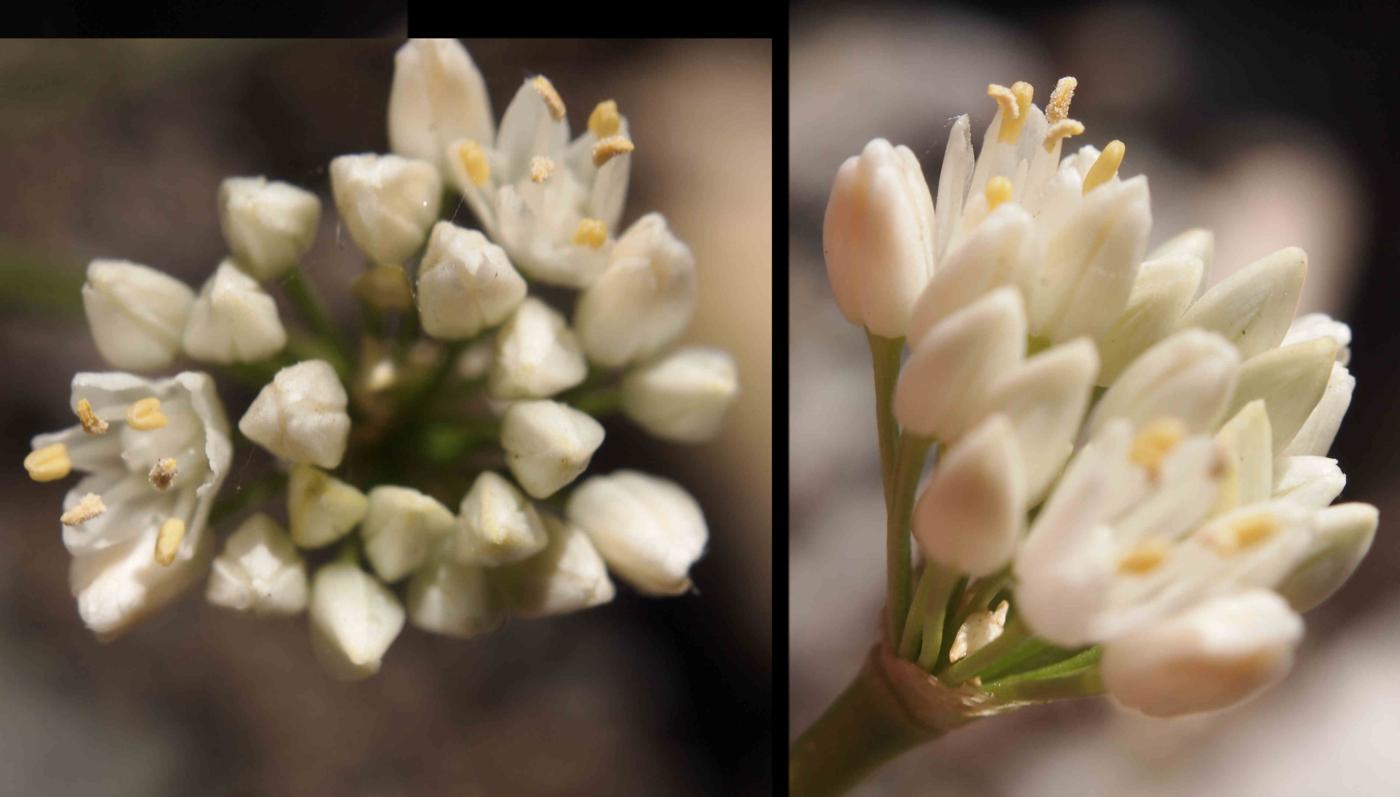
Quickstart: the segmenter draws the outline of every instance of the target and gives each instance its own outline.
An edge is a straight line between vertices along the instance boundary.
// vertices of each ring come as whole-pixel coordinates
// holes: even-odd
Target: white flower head
[[[391,591],[353,563],[338,561],[323,566],[316,572],[312,584],[309,612],[313,650],[329,674],[340,680],[351,681],[366,678],[379,670],[384,655],[402,629],[405,619],[404,609]]]
[[[490,142],[494,137],[494,121],[484,80],[465,48],[456,39],[413,39],[401,46],[395,55],[393,80],[388,105],[388,132],[391,151],[399,155],[431,163],[442,172],[447,168],[448,144],[463,137]]]
[[[739,391],[737,370],[733,357],[721,349],[689,347],[676,350],[629,370],[621,383],[622,407],[627,416],[655,437],[679,442],[696,443],[712,439],[719,433],[726,413],[737,397]]]
[[[308,597],[308,582],[304,563],[286,532],[275,520],[265,514],[257,513],[245,520],[225,542],[223,550],[214,561],[205,596],[210,603],[239,611],[251,611],[261,615],[297,614],[306,608]]]
[[[302,464],[292,467],[288,483],[288,511],[292,540],[301,548],[319,548],[330,544],[344,536],[364,519],[369,509],[369,502],[366,496],[353,486],[309,465]]]
[[[608,575],[606,563],[587,536],[580,528],[548,515],[543,517],[549,544],[538,554],[500,570],[511,613],[524,618],[536,618],[569,613],[611,602],[615,594],[615,588]]]
[[[603,442],[604,428],[590,416],[559,402],[544,400],[514,402],[505,413],[502,422],[501,442],[511,472],[528,494],[535,498],[546,498],[571,482],[586,469],[593,454]]]
[[[418,307],[424,330],[432,337],[443,340],[464,340],[502,322],[526,298],[527,288],[525,281],[512,266],[504,250],[489,241],[479,232],[458,227],[446,221],[439,221],[434,227],[418,273]]]
[[[228,423],[211,378],[203,373],[185,372],[157,381],[122,373],[79,373],[72,382],[72,406],[85,422],[61,432],[36,436],[33,442],[36,452],[47,452],[66,475],[70,467],[88,474],[65,496],[63,542],[74,558],[69,575],[83,621],[102,639],[117,636],[138,620],[166,604],[202,575],[214,548],[205,526],[216,495],[227,473],[232,454]],[[100,433],[86,431],[84,426],[106,430]]]
[[[379,577],[387,582],[397,581],[422,566],[427,560],[436,543],[451,531],[454,521],[451,511],[440,502],[414,489],[396,486],[377,486],[369,491],[368,508],[363,520],[361,533],[365,543],[365,555]]]
[[[194,301],[194,292],[183,283],[155,269],[126,261],[99,259],[90,263],[82,290],[84,308],[95,343],[103,358],[114,367],[137,370],[157,369],[170,365],[180,351],[182,335]]]
[[[612,571],[643,594],[653,595],[678,595],[691,588],[690,569],[703,553],[708,540],[708,530],[699,505],[682,487],[668,480],[633,471],[619,471],[607,476],[594,476],[585,481],[571,493],[567,506],[568,520],[585,531]]]
[[[253,362],[267,358],[282,350],[288,338],[279,317],[275,301],[261,287],[256,280],[238,268],[231,259],[225,259],[203,287],[192,308],[183,337],[183,346],[186,353],[198,360],[223,364]]]
[[[505,602],[493,582],[490,570],[485,567],[458,563],[445,551],[415,573],[409,583],[406,600],[410,621],[417,627],[428,632],[461,638],[471,638],[494,630],[503,624],[506,612]]]
[[[491,397],[504,399],[547,398],[582,383],[587,376],[588,366],[578,339],[564,317],[544,302],[533,298],[526,298],[497,333],[494,353],[487,388]]]
[[[453,545],[453,555],[458,562],[493,567],[517,561],[534,555],[545,547],[547,538],[543,523],[532,505],[511,482],[494,472],[486,471],[478,476],[461,503]]]
[[[695,261],[691,250],[671,233],[662,215],[651,213],[634,223],[616,244],[606,269],[580,296],[574,315],[574,326],[590,360],[605,367],[619,367],[659,352],[675,340],[690,321],[696,301]]]
[[[333,196],[341,219],[358,248],[377,264],[401,264],[421,247],[438,214],[442,189],[437,170],[430,163],[389,155],[360,154],[339,156],[332,161],[330,169]]]
[[[238,266],[259,281],[275,280],[294,268],[311,247],[319,224],[321,209],[320,200],[315,194],[293,185],[260,177],[229,177],[221,183],[218,196],[219,218],[224,238]]]
[[[344,455],[351,422],[346,411],[348,397],[333,368],[323,360],[308,360],[279,370],[272,382],[264,387],[239,422],[239,429],[246,437],[280,458],[299,463],[312,463],[324,468],[338,467]]]

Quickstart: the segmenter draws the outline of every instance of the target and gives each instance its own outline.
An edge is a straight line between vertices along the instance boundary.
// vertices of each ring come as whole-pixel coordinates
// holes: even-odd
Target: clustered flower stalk
[[[1378,522],[1375,506],[1335,502],[1346,478],[1328,451],[1352,396],[1348,326],[1321,314],[1294,317],[1308,261],[1299,248],[1280,249],[1205,289],[1214,241],[1208,230],[1189,229],[1149,252],[1150,204],[1146,177],[1119,177],[1126,147],[1119,141],[1061,156],[1065,140],[1085,131],[1068,113],[1076,80],[1063,78],[1042,112],[1028,83],[988,87],[998,109],[975,158],[967,115],[953,122],[935,194],[910,149],[878,139],[841,165],[827,210],[823,243],[833,293],[846,319],[866,329],[872,354],[887,517],[888,580],[882,638],[851,685],[791,749],[790,782],[794,794],[840,794],[890,758],[972,720],[1036,703],[1106,693],[1120,705],[1157,717],[1220,709],[1249,698],[1284,678],[1304,630],[1300,615],[1337,591],[1368,551]],[[920,488],[929,451],[939,459]]]
[[[321,220],[321,199],[306,189],[261,177],[231,177],[218,188],[217,209],[229,253],[198,292],[154,268],[120,260],[93,260],[81,295],[98,351],[117,372],[77,374],[72,383],[73,427],[36,438],[24,466],[36,482],[86,474],[66,495],[61,521],[80,618],[101,640],[116,637],[205,577],[209,603],[262,616],[308,615],[313,650],[331,675],[354,680],[374,673],[406,622],[431,633],[469,639],[496,629],[509,617],[538,618],[599,606],[616,595],[610,572],[644,595],[675,596],[691,590],[690,570],[707,547],[707,525],[695,498],[669,479],[630,470],[584,476],[606,433],[599,419],[619,413],[661,440],[695,444],[714,438],[738,390],[735,360],[719,349],[675,346],[694,312],[697,267],[691,251],[655,212],[620,230],[633,144],[626,119],[611,99],[594,107],[584,133],[571,140],[565,102],[543,75],[525,80],[497,126],[481,74],[456,40],[413,40],[398,50],[388,110],[389,154],[347,154],[330,162],[330,190],[341,224],[365,259],[364,269],[337,279],[360,303],[359,337],[345,338],[302,270]],[[191,369],[158,379],[127,372],[169,369],[183,357],[260,389],[232,429],[211,375]],[[261,477],[246,467],[254,445],[277,460]],[[573,302],[546,301],[540,284],[578,292]],[[454,222],[459,195],[481,229]],[[290,328],[279,317],[277,291],[298,313]],[[214,528],[242,519],[221,541]],[[285,522],[270,503],[281,496]]]

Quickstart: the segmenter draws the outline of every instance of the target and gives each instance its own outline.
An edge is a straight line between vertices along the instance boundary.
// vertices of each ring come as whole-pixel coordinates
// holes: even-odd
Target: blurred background
[[[1071,114],[1088,126],[1080,144],[1122,139],[1128,149],[1121,173],[1150,175],[1154,244],[1191,225],[1215,229],[1216,254],[1210,282],[1283,245],[1300,245],[1311,255],[1300,312],[1325,311],[1351,323],[1357,392],[1333,452],[1350,479],[1342,498],[1379,505],[1382,525],[1367,560],[1340,594],[1304,617],[1309,631],[1292,677],[1253,703],[1217,714],[1170,721],[1143,719],[1096,699],[1043,707],[975,724],[886,768],[864,785],[863,794],[1056,795],[1315,795],[1400,793],[1400,518],[1400,417],[1391,412],[1400,372],[1391,343],[1400,338],[1396,305],[1400,244],[1400,160],[1394,156],[1400,120],[1394,33],[1400,30],[1400,7],[1326,3],[1309,8],[1153,3],[1008,4],[992,11],[965,5],[815,3],[795,10],[791,30],[791,397],[791,694],[789,739],[817,717],[857,670],[874,636],[883,599],[883,513],[866,342],[861,332],[845,323],[829,293],[821,255],[821,220],[839,163],[877,135],[915,150],[933,186],[953,117],[971,112],[976,142],[995,111],[986,84],[1028,80],[1043,98],[1062,74],[1080,79]]]
[[[387,150],[385,119],[396,39],[329,41],[4,41],[0,49],[0,184],[0,344],[7,370],[0,393],[5,467],[0,473],[0,652],[0,793],[41,795],[295,794],[756,795],[771,789],[772,712],[771,529],[772,50],[764,41],[467,41],[500,113],[524,78],[544,72],[567,100],[572,127],[581,129],[594,102],[614,97],[630,120],[637,149],[625,225],[654,208],[695,251],[700,275],[699,310],[683,341],[725,347],[737,357],[743,393],[720,440],[697,448],[657,444],[623,423],[612,423],[594,466],[609,471],[625,463],[666,474],[687,486],[703,504],[711,532],[709,552],[693,573],[699,593],[670,600],[644,600],[624,588],[608,607],[550,621],[510,623],[495,634],[464,642],[404,629],[375,678],[348,686],[327,679],[311,655],[305,619],[260,620],[206,606],[200,585],[173,607],[108,646],[83,628],[67,586],[68,560],[56,524],[64,485],[29,483],[19,465],[32,434],[69,425],[68,385],[74,371],[103,370],[78,303],[83,271],[91,257],[120,257],[160,268],[197,287],[225,254],[215,212],[216,190],[224,176],[264,174],[318,191],[327,210],[306,271],[348,326],[353,315],[348,284],[361,262],[332,212],[325,165],[337,154]],[[223,400],[235,419],[251,398],[249,391],[224,387]]]

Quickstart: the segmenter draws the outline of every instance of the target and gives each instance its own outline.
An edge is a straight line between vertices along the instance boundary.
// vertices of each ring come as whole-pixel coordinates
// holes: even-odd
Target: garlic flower
[[[239,422],[239,429],[246,436],[278,457],[296,462],[309,462],[325,468],[333,468],[339,465],[346,449],[350,420],[346,411],[348,397],[332,367],[323,360],[309,360],[279,370],[272,381],[264,387]]]
[[[263,177],[230,177],[221,183],[218,195],[219,219],[224,238],[237,266],[259,281],[277,279],[295,267],[312,245],[320,219],[321,205],[315,194],[284,182],[269,182]]]
[[[82,290],[83,305],[97,348],[106,361],[117,368],[144,370],[169,366],[179,352],[186,323],[195,299],[193,291],[183,283],[154,269],[127,261],[99,259],[90,263]]]
[[[254,279],[239,269],[232,260],[225,260],[201,290],[192,307],[183,338],[183,347],[186,353],[199,361],[220,363],[253,362],[267,358],[280,351],[286,344],[287,336],[280,320],[275,302]]]
[[[226,540],[223,551],[214,559],[206,594],[209,603],[241,611],[253,611],[258,614],[296,614],[307,608],[308,584],[305,565],[285,530],[269,516],[259,513],[250,517]]]

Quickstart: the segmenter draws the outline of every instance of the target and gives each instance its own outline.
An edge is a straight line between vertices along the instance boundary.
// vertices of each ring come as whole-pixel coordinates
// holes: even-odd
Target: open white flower
[[[526,298],[497,333],[494,353],[487,388],[492,397],[505,399],[546,398],[580,384],[587,376],[588,366],[578,340],[563,316],[544,302],[534,298]]]
[[[484,80],[465,48],[456,39],[413,39],[401,46],[395,55],[393,80],[388,105],[388,133],[391,150],[399,155],[431,163],[441,171],[446,169],[449,144],[463,137],[488,142],[494,139],[494,121]]]
[[[239,267],[258,280],[265,281],[279,278],[295,267],[312,245],[320,219],[321,207],[319,198],[313,193],[284,182],[270,182],[264,177],[229,177],[221,183],[218,196],[219,218],[224,238]]]
[[[708,530],[698,503],[680,486],[668,480],[633,471],[619,471],[607,476],[595,476],[586,480],[571,493],[567,506],[568,519],[584,531],[612,570],[639,591],[651,595],[678,595],[691,588],[690,569],[703,553],[708,539]]]
[[[330,675],[340,680],[352,681],[365,678],[379,671],[384,654],[402,629],[405,619],[404,609],[391,591],[353,563],[339,561],[322,566],[313,578],[309,611],[313,650]]]
[[[608,575],[606,563],[587,536],[580,528],[546,514],[543,518],[548,537],[548,544],[540,553],[500,570],[511,614],[527,618],[536,618],[569,613],[611,602],[615,594],[615,588]]]
[[[491,571],[482,566],[465,564],[456,561],[445,548],[425,566],[416,572],[409,583],[406,600],[410,621],[417,627],[426,631],[459,638],[470,638],[498,629],[505,620],[506,609],[504,600],[492,580]]]
[[[697,443],[712,439],[719,433],[726,413],[737,397],[739,388],[737,370],[733,357],[723,350],[699,347],[689,347],[676,350],[628,370],[621,384],[622,409],[628,417],[654,436],[678,442]]]
[[[61,478],[72,468],[88,474],[64,497],[63,542],[74,557],[69,576],[83,622],[101,638],[112,638],[168,602],[204,574],[214,547],[206,526],[211,506],[229,467],[232,452],[228,423],[211,378],[203,373],[185,372],[157,381],[122,373],[79,373],[72,382],[72,405],[82,423],[61,432],[36,436],[27,466],[35,477]]]
[[[491,471],[485,471],[478,476],[461,503],[453,543],[453,555],[458,562],[492,567],[510,563],[532,556],[544,548],[547,538],[543,523],[532,505],[509,480]]]
[[[126,261],[99,259],[90,263],[82,290],[84,309],[96,345],[103,358],[114,367],[138,370],[158,369],[169,365],[179,353],[184,329],[194,301],[194,292],[183,283],[155,269]]]
[[[259,512],[246,519],[225,542],[223,550],[214,561],[205,596],[210,603],[241,611],[252,611],[261,615],[296,614],[306,609],[308,597],[308,582],[304,563],[286,532],[274,519]]]
[[[263,290],[256,280],[238,268],[231,259],[225,259],[202,288],[192,308],[183,337],[183,349],[192,357],[201,361],[228,364],[263,360],[282,350],[288,338],[279,317],[275,300]]]
[[[449,509],[432,497],[410,488],[382,485],[371,489],[368,495],[368,508],[362,523],[362,536],[365,541],[365,555],[379,577],[387,582],[397,581],[422,566],[439,540],[452,530],[454,519]]]
[[[590,416],[559,402],[539,400],[515,402],[505,413],[502,421],[501,442],[511,472],[528,494],[535,498],[546,498],[571,482],[586,469],[593,454],[603,442],[604,428]]]
[[[442,340],[464,340],[475,336],[485,329],[499,324],[511,314],[526,297],[527,285],[512,266],[504,251],[476,231],[464,229],[442,220],[434,227],[418,273],[418,307],[424,330],[432,337]]]
[[[441,180],[432,164],[393,155],[359,154],[336,157],[330,165],[332,192],[340,217],[358,248],[377,264],[400,265],[420,248],[437,217],[441,198]]]
[[[239,429],[246,437],[280,458],[299,463],[312,463],[324,468],[338,467],[344,455],[351,422],[346,411],[348,397],[333,368],[323,360],[308,360],[279,370],[272,382],[264,387],[239,422]]]

